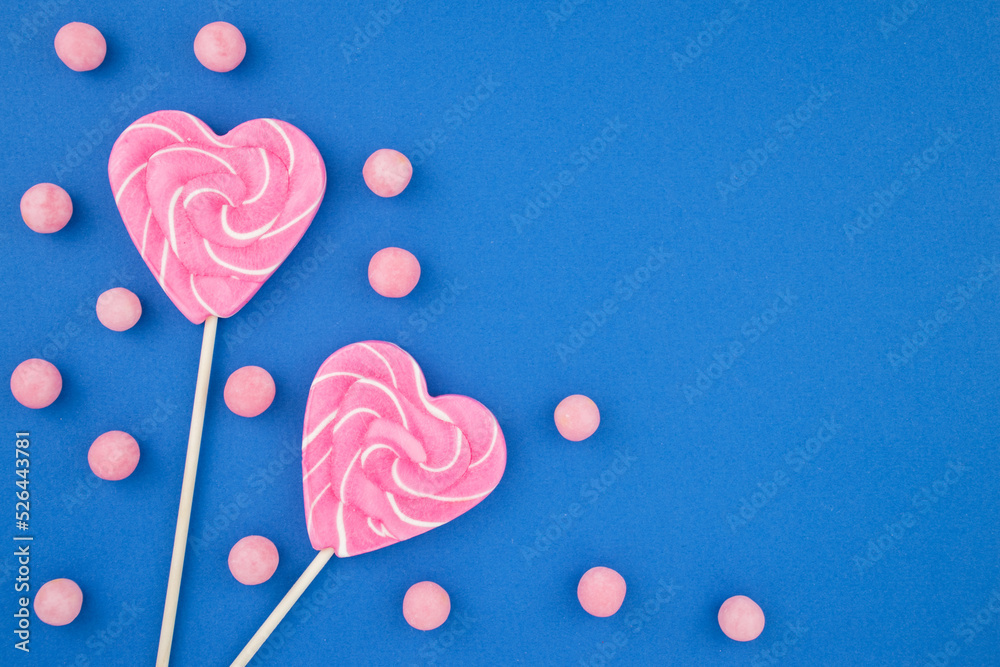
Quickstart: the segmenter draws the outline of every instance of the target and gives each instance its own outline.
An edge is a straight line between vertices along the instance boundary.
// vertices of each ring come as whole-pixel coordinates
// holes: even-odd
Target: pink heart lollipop
[[[326,178],[324,162],[311,140],[297,128],[281,120],[259,119],[246,122],[219,138],[204,123],[187,112],[159,110],[132,123],[115,142],[109,161],[109,177],[115,200],[129,234],[152,273],[179,310],[192,322],[199,324],[209,316],[230,317],[247,302],[290,253],[312,221],[325,192]]]
[[[280,120],[260,119],[246,122],[219,138],[200,119],[182,111],[159,111],[140,118],[125,129],[112,147],[108,169],[112,192],[131,239],[168,297],[191,322],[205,325],[180,502],[157,659],[158,667],[168,665],[190,518],[217,321],[235,314],[276,270],[308,228],[322,200],[326,184],[325,166],[317,148],[302,131]]]
[[[342,557],[362,554],[402,541],[436,528],[468,511],[492,492],[501,479],[506,463],[506,445],[501,429],[492,413],[476,400],[459,395],[428,396],[424,375],[414,359],[402,349],[388,342],[370,341],[348,345],[334,353],[322,364],[312,384],[307,403],[303,435],[303,482],[307,527],[312,545],[321,552],[232,664],[245,666],[333,554]]]
[[[391,343],[373,341],[349,345],[330,356],[321,367],[311,388],[306,410],[303,440],[303,477],[307,526],[314,549],[334,548],[339,558],[364,553],[416,536],[453,519],[475,506],[497,486],[505,468],[506,452],[503,436],[492,413],[473,398],[451,395],[429,398],[422,372],[412,356]]]

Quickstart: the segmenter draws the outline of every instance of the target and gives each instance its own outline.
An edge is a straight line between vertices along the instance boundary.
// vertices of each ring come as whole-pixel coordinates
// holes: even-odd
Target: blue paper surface
[[[508,471],[495,493],[448,526],[372,554],[331,562],[258,655],[259,665],[397,664],[994,665],[1000,645],[1000,497],[998,147],[997,4],[909,1],[836,4],[722,0],[707,3],[517,2],[201,2],[139,3],[9,0],[2,7],[1,197],[2,373],[29,357],[49,358],[64,375],[64,392],[49,409],[30,411],[0,391],[5,463],[1,469],[0,665],[151,665],[156,653],[201,335],[164,296],[126,235],[107,182],[106,164],[114,139],[133,119],[157,109],[183,109],[221,133],[248,119],[275,116],[298,125],[326,159],[330,187],[314,223],[282,267],[239,314],[220,323],[173,654],[175,665],[227,665],[314,556],[303,522],[299,447],[307,387],[323,359],[343,345],[368,338],[397,342],[422,364],[432,394],[467,393],[495,411],[508,441]],[[31,535],[30,586],[69,576],[85,591],[83,611],[72,625],[51,628],[30,617],[30,654],[17,650],[16,535]],[[381,299],[366,283],[370,255],[390,244],[408,249],[422,261],[422,281],[404,300]],[[36,235],[21,223],[17,203],[28,186],[55,181],[74,197],[74,218],[59,234]],[[257,419],[238,418],[225,407],[221,391],[230,372],[250,363],[268,368],[278,385],[274,405]],[[77,19],[97,26],[108,40],[108,59],[93,73],[73,73],[57,60],[51,42],[60,25]],[[247,38],[247,59],[231,74],[210,73],[195,60],[191,43],[202,24],[232,21]],[[122,482],[101,482],[88,470],[87,448],[100,433],[129,430],[143,448],[138,470]],[[619,614],[602,620],[584,614],[574,595],[580,575],[595,564],[613,567],[626,578],[629,593]],[[229,547],[248,533],[268,536],[282,555],[275,577],[256,588],[237,584],[226,568]],[[402,150],[416,165],[413,180],[401,197],[380,200],[364,187],[360,167],[382,146]],[[409,585],[429,578],[451,594],[452,616],[441,629],[423,634],[405,625],[400,604]],[[716,624],[718,606],[735,593],[756,599],[768,618],[761,638],[743,645],[727,639]],[[551,417],[560,398],[585,393],[601,406],[601,429],[581,444],[561,439]],[[115,285],[132,289],[144,304],[140,324],[124,334],[103,329],[93,313],[97,295]],[[16,431],[30,431],[30,528],[14,527]]]

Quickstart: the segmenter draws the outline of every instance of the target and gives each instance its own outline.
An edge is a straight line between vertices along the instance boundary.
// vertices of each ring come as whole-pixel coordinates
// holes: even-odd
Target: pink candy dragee
[[[55,366],[45,359],[27,359],[16,367],[11,376],[10,385],[13,396],[21,405],[33,409],[39,409],[47,407],[53,403],[61,392],[63,383],[61,374]]]
[[[554,414],[554,421],[560,434],[568,440],[577,442],[587,439],[596,432],[600,422],[600,415],[598,407],[592,399],[583,395],[576,394],[567,397],[558,404]]]
[[[109,431],[98,437],[92,444],[88,452],[88,462],[95,475],[103,480],[116,481],[124,479],[133,473],[140,459],[140,449],[135,439],[129,434],[122,431]]]
[[[400,298],[409,294],[418,283],[421,271],[419,262],[413,254],[401,248],[389,247],[378,251],[369,262],[368,273],[369,281],[373,289],[382,296],[390,298]]]
[[[321,366],[313,382],[307,403],[303,439],[303,481],[307,528],[314,549],[332,548],[340,558],[365,553],[415,536],[446,523],[474,507],[498,485],[506,465],[505,439],[493,414],[475,399],[457,395],[429,396],[421,369],[410,355],[390,342],[370,341],[346,346],[329,357]]]
[[[406,156],[393,149],[378,149],[366,161],[363,167],[363,177],[368,188],[380,197],[387,198],[397,196],[406,188],[412,176],[413,170],[412,165]]]
[[[93,70],[99,66],[105,58],[107,49],[106,40],[98,29],[91,25],[79,22],[73,22],[65,25],[58,31],[54,40],[54,47],[58,57],[68,67],[77,72]]]
[[[623,577],[615,570],[601,566],[590,568],[583,576],[578,585],[577,594],[582,607],[593,616],[602,617],[607,617],[617,613],[623,603],[626,592],[626,583]]]
[[[39,588],[34,599],[34,611],[39,620],[49,625],[56,626],[67,625],[77,618],[82,607],[83,594],[78,584],[69,579],[61,578],[48,581]]]
[[[748,597],[741,595],[736,595],[728,599],[721,605],[718,615],[718,620],[721,630],[731,639],[742,642],[751,641],[757,638],[763,630],[765,623],[764,613],[758,604]]]
[[[422,581],[411,586],[406,592],[403,602],[403,610],[404,618],[410,626],[418,630],[427,631],[438,628],[447,620],[451,608],[450,597],[443,587],[434,582],[428,581]]]
[[[222,73],[231,71],[241,63],[246,53],[246,42],[238,28],[226,22],[220,21],[207,24],[198,32],[194,42],[194,51],[197,58],[202,65],[213,71]]]
[[[235,579],[245,585],[257,585],[268,581],[276,570],[279,562],[279,555],[276,547],[272,541],[265,537],[257,535],[251,535],[241,539],[232,547],[228,559],[228,566]]]
[[[139,320],[142,310],[140,301],[134,293],[125,288],[118,287],[110,289],[102,293],[97,300],[96,311],[99,321],[107,328],[113,331],[122,332],[132,328]]]
[[[72,201],[69,195],[63,188],[51,183],[39,183],[28,189],[21,198],[20,205],[20,212],[25,223],[29,228],[38,233],[49,234],[61,230],[71,218],[73,210]]]
[[[272,404],[276,391],[275,384],[271,375],[264,369],[257,366],[245,366],[233,372],[227,380],[224,391],[224,399],[227,406],[232,412],[243,417],[254,417],[263,413]]]
[[[325,193],[326,173],[322,158],[311,140],[293,125],[273,118],[247,121],[219,138],[203,122],[189,113],[167,110],[145,115],[126,128],[113,146],[109,163],[109,178],[114,197],[131,238],[156,279],[181,312],[197,325],[210,316],[230,317],[248,301],[288,255],[311,223]]]

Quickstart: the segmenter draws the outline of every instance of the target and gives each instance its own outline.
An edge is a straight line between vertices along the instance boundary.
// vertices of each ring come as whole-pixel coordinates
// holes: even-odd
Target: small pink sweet
[[[34,606],[35,613],[39,620],[49,625],[56,626],[67,625],[77,617],[82,607],[83,595],[81,589],[74,581],[64,578],[49,581],[40,587],[35,595]]]
[[[217,72],[229,72],[238,66],[242,61],[246,53],[246,44],[242,33],[230,23],[220,21],[205,25],[198,33],[194,42],[194,53],[201,64],[210,70]]]
[[[399,298],[408,295],[418,283],[421,271],[419,262],[413,254],[403,249],[395,247],[388,247],[377,252],[370,261],[368,272],[369,281],[373,289],[382,296],[393,298]]]
[[[227,380],[224,391],[224,400],[229,409],[236,414],[245,417],[255,417],[262,413],[271,405],[276,391],[274,382],[270,374],[263,368],[256,366],[247,366],[234,371]]]
[[[368,187],[378,196],[388,198],[400,194],[407,186],[412,176],[413,170],[411,163],[405,155],[393,149],[378,149],[367,159],[363,168],[363,177]]]
[[[582,441],[595,433],[600,423],[600,415],[598,407],[593,400],[586,396],[577,394],[569,396],[561,401],[556,408],[554,415],[555,423],[560,434],[569,441]]]
[[[228,566],[233,576],[241,583],[247,585],[257,585],[268,581],[276,570],[279,562],[278,550],[270,539],[257,535],[251,535],[241,539],[232,547],[228,559]]]
[[[92,70],[98,67],[104,60],[107,48],[105,39],[99,30],[91,25],[79,22],[72,22],[63,26],[57,33],[54,41],[55,51],[62,62],[71,69],[78,72]]]
[[[403,614],[408,624],[418,630],[427,631],[440,627],[448,618],[451,606],[449,594],[439,584],[429,581],[425,581],[414,584],[410,587],[404,597],[403,606]]]
[[[624,578],[616,571],[606,567],[599,566],[590,569],[582,577],[579,583],[577,592],[580,603],[584,610],[594,616],[601,617],[607,617],[616,613],[622,605],[626,592],[626,584]]]
[[[26,360],[17,366],[11,376],[10,384],[12,393],[16,400],[26,407],[34,409],[44,408],[52,404],[60,394],[62,387],[62,380],[61,375],[56,367],[48,361],[36,358]]]
[[[141,304],[137,296],[126,288],[119,287],[110,289],[101,294],[97,300],[96,309],[98,318],[103,325],[109,329],[117,332],[121,332],[129,329],[135,325],[139,319],[142,311]]]
[[[61,230],[69,222],[73,211],[72,200],[66,191],[57,185],[50,183],[39,183],[28,189],[21,198],[20,207],[22,218],[26,225],[35,232],[47,234]]]
[[[742,595],[738,595],[729,598],[722,605],[718,614],[719,625],[723,632],[731,639],[743,642],[754,640],[761,634],[765,624],[764,614],[760,607],[751,599]]]
[[[93,443],[88,452],[88,462],[95,475],[103,480],[118,481],[126,478],[136,469],[140,456],[140,450],[137,441],[129,434],[122,431],[109,431],[99,436]]]

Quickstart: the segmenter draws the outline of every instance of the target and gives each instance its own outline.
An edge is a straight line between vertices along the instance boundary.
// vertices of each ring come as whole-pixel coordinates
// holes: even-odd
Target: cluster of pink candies
[[[208,69],[217,72],[228,72],[236,68],[242,61],[246,53],[246,42],[241,32],[234,26],[225,22],[215,22],[204,26],[198,33],[194,41],[194,53],[199,62]],[[55,51],[60,60],[68,67],[77,72],[90,71],[102,64],[108,51],[105,38],[97,28],[85,23],[73,22],[63,26],[57,33],[54,42]]]
[[[368,279],[375,292],[389,298],[404,298],[417,286],[421,266],[412,252],[390,246],[375,253],[368,266]],[[52,183],[40,183],[27,190],[20,201],[21,215],[26,225],[35,232],[49,234],[62,230],[73,215],[72,199],[64,189]],[[268,409],[275,396],[275,384],[269,372],[257,366],[246,366],[230,374],[224,389],[225,404],[237,415],[254,418]],[[203,26],[193,42],[197,60],[209,70],[226,73],[236,68],[246,56],[246,43],[240,31],[229,23],[217,22]],[[91,470],[101,479],[117,481],[130,476],[139,462],[139,445],[133,437],[122,431],[110,431],[97,437],[87,454]],[[54,365],[40,358],[23,361],[11,375],[11,390],[18,403],[36,410],[51,405],[61,393],[62,377]],[[268,581],[277,569],[279,558],[274,542],[256,534],[240,539],[231,549],[227,565],[237,582],[253,586]],[[73,71],[90,71],[102,64],[108,45],[99,30],[85,23],[69,23],[56,33],[55,48],[58,57]],[[625,579],[613,569],[601,566],[590,568],[580,579],[576,593],[583,610],[596,617],[612,617],[622,606],[626,592]],[[403,617],[414,628],[425,631],[436,629],[448,619],[451,607],[449,594],[437,583],[425,580],[410,587],[403,599]],[[391,149],[378,149],[367,159],[362,171],[365,184],[378,196],[386,198],[398,196],[410,182],[414,168],[404,154]],[[68,579],[55,579],[40,587],[33,604],[39,620],[57,626],[72,622],[81,610],[83,595],[79,585]],[[595,401],[578,393],[561,400],[553,416],[558,431],[565,439],[576,442],[592,437],[600,423],[600,413]],[[760,607],[748,597],[738,595],[725,600],[717,615],[721,630],[736,641],[750,641],[761,635],[765,617]],[[121,286],[102,293],[96,302],[97,319],[111,331],[123,332],[137,324],[142,311],[138,296]]]

